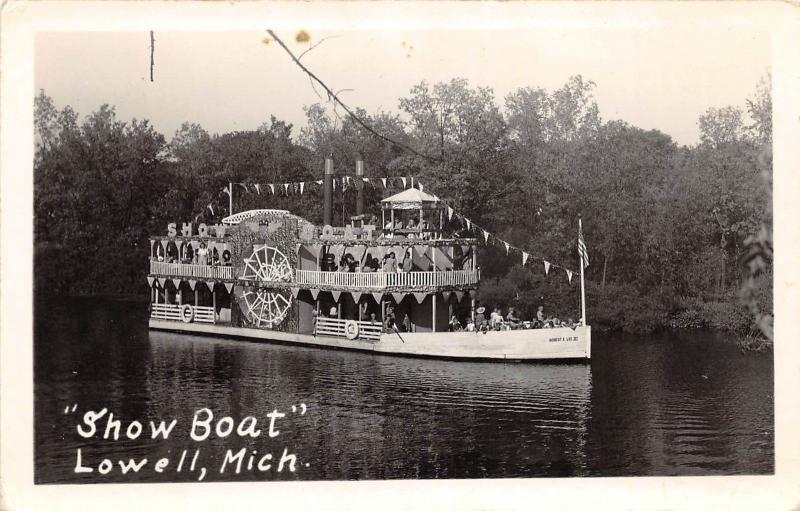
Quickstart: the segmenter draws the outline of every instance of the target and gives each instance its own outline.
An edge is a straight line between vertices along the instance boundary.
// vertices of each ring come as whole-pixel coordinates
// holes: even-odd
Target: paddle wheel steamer
[[[589,359],[592,329],[582,321],[572,328],[518,329],[479,331],[450,331],[449,321],[455,310],[465,311],[474,321],[480,273],[476,263],[477,239],[459,237],[445,231],[443,203],[437,198],[413,187],[381,201],[382,224],[363,215],[363,187],[359,187],[355,215],[348,226],[332,227],[333,164],[326,159],[323,187],[324,195],[323,226],[317,226],[284,210],[249,210],[230,215],[219,225],[169,224],[167,235],[150,238],[151,329],[401,355],[464,359],[510,360]],[[398,229],[398,220],[411,215],[419,218],[417,226]],[[363,166],[357,165],[356,176],[363,175]]]

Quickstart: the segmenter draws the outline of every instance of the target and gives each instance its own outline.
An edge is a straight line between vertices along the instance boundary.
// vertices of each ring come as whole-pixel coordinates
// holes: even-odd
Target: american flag
[[[582,232],[582,227],[580,221],[579,223],[578,246],[578,252],[582,262],[584,268],[589,266],[589,260],[587,248],[585,244]]]

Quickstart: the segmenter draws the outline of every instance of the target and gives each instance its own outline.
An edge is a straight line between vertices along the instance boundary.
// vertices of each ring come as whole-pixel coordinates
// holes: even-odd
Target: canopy
[[[437,198],[415,188],[409,188],[399,193],[382,200],[381,203],[383,209],[394,209],[398,210],[413,209],[435,209],[441,207],[441,201]]]

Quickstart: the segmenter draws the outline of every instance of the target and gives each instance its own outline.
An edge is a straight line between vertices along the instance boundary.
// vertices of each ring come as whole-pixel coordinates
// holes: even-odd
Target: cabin
[[[446,230],[446,208],[437,197],[412,187],[382,200],[380,225],[376,216],[363,214],[363,181],[357,192],[356,213],[347,225],[331,226],[333,164],[326,160],[323,188],[323,225],[315,225],[285,210],[265,209],[238,212],[223,219],[220,225],[169,224],[166,235],[150,238],[150,268],[148,280],[151,290],[151,319],[188,323],[197,322],[293,333],[378,341],[383,331],[434,332],[447,330],[455,307],[474,309],[476,292],[480,280],[475,238],[462,238]],[[357,166],[356,175],[363,175],[363,166]]]

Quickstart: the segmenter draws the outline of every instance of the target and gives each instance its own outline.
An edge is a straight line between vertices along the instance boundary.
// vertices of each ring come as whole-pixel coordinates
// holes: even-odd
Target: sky
[[[695,144],[699,138],[697,119],[708,107],[733,105],[745,108],[745,100],[754,94],[758,81],[770,70],[770,34],[757,24],[707,24],[694,19],[680,19],[667,23],[643,26],[563,26],[528,28],[444,29],[309,29],[310,42],[300,43],[295,40],[296,30],[278,30],[278,34],[297,55],[328,37],[301,59],[304,64],[334,90],[350,89],[339,96],[351,107],[397,112],[399,99],[423,79],[433,83],[463,76],[473,85],[492,87],[497,104],[502,106],[505,96],[518,88],[530,86],[552,90],[563,86],[570,76],[578,74],[596,83],[595,95],[603,120],[620,119],[644,129],[657,129],[672,136],[680,144]],[[119,119],[147,119],[169,140],[183,122],[198,123],[211,133],[254,129],[272,116],[294,124],[294,137],[305,123],[304,106],[326,100],[318,97],[309,80],[276,43],[265,44],[266,31],[206,32],[155,31],[154,82],[150,82],[150,34],[142,32],[40,32],[35,39],[34,84],[51,96],[59,108],[69,105],[84,116],[105,103],[115,106]]]

